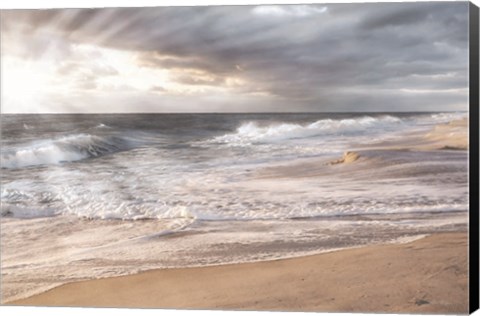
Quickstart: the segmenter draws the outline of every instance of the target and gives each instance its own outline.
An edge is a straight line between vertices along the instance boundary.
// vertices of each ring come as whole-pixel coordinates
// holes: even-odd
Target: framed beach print
[[[0,156],[1,214],[1,305],[305,312],[465,314],[478,310],[478,44],[478,6],[469,2],[317,3],[85,8],[1,9],[1,117]]]

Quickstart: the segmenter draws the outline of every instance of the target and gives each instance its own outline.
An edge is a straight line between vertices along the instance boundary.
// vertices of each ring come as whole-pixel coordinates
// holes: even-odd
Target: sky
[[[468,2],[389,3],[231,6],[30,10],[1,10],[1,37],[2,113],[190,112],[278,112],[455,111],[468,110]]]

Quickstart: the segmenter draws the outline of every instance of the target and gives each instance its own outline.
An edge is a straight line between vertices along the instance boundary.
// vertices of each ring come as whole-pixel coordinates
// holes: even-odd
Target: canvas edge
[[[470,2],[469,7],[469,80],[469,117],[470,135],[469,144],[470,196],[470,204],[469,221],[470,225],[469,234],[469,312],[472,313],[479,308],[479,9],[474,3]]]

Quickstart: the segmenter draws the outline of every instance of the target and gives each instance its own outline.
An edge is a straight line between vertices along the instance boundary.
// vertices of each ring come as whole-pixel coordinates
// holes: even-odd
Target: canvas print
[[[338,312],[425,313],[459,314],[468,312],[468,227],[469,207],[469,2],[413,2],[409,3],[370,3],[63,9],[1,10],[1,302],[7,305]]]

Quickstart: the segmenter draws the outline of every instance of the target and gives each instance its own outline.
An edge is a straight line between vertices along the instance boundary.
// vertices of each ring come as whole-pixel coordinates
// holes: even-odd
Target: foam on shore
[[[78,306],[107,307],[149,308],[203,309],[332,312],[407,313],[465,314],[468,310],[468,283],[467,232],[449,234],[437,234],[407,243],[366,247],[292,259],[265,262],[185,269],[171,269],[155,270],[135,275],[67,284],[31,298],[14,302],[15,305]]]

